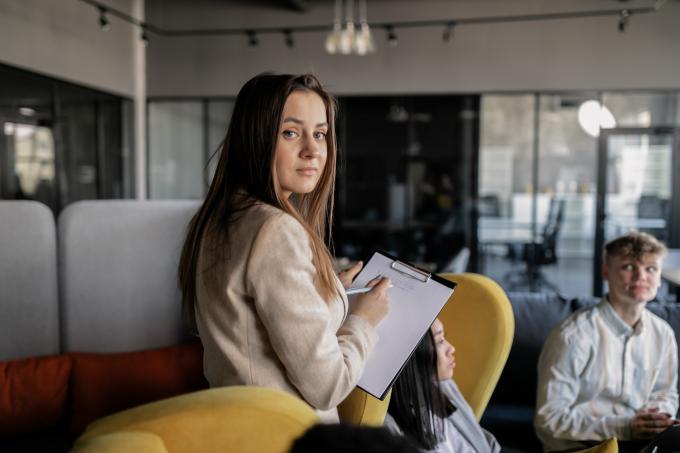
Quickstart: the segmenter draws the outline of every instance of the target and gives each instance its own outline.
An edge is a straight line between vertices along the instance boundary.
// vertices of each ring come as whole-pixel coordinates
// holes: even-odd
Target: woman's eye
[[[315,132],[314,136],[317,140],[321,140],[326,138],[327,133],[322,131],[317,131],[319,132]]]
[[[650,266],[651,267],[647,267],[647,272],[650,273],[654,273],[654,274],[658,272],[658,269],[656,267]]]
[[[293,138],[297,136],[297,133],[294,131],[290,130],[286,130],[284,131],[283,131],[282,135],[287,138]]]

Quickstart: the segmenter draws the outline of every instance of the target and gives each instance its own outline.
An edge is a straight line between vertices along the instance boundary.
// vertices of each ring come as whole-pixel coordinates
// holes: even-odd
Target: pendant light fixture
[[[334,13],[333,28],[328,34],[326,38],[325,47],[326,52],[330,54],[334,54],[338,52],[339,43],[342,32],[342,0],[335,0],[334,7]]]
[[[349,55],[353,54],[360,55],[364,55],[375,52],[375,43],[367,19],[367,0],[335,0],[334,7],[334,18],[332,30],[327,35],[325,43],[325,48],[328,54],[336,54]],[[354,20],[354,13],[355,5],[358,5],[359,19],[358,30]]]
[[[369,53],[374,53],[376,49],[375,44],[367,19],[367,8],[366,4],[367,0],[359,0],[359,12],[360,28],[355,37],[354,48],[355,53],[359,55],[365,55]]]

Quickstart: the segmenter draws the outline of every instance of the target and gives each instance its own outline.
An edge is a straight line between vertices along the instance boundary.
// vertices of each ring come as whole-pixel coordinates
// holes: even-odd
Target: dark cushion
[[[544,342],[552,329],[568,316],[579,309],[597,303],[599,299],[594,298],[566,299],[556,294],[522,293],[510,293],[509,298],[511,302],[515,319],[515,333],[511,350],[509,357],[492,398],[492,402],[513,405],[535,405],[535,397],[537,378],[537,363]]]
[[[72,365],[69,357],[65,355],[57,355],[0,362],[0,439],[14,438],[18,436],[43,432],[56,428],[62,420],[66,412],[69,377]]]

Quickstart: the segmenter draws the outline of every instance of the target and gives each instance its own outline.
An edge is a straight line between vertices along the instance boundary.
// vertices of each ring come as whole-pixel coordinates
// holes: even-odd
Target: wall
[[[379,52],[367,57],[326,55],[323,50],[324,33],[295,34],[295,49],[287,49],[281,35],[263,35],[257,48],[248,48],[246,36],[194,37],[161,37],[154,39],[148,49],[148,96],[171,96],[234,95],[245,80],[262,71],[296,72],[311,71],[317,73],[337,94],[436,93],[542,90],[680,88],[680,2],[668,1],[659,13],[633,16],[626,34],[617,30],[618,18],[613,16],[592,18],[496,24],[462,25],[456,29],[452,43],[442,43],[442,28],[397,29],[399,46],[392,48],[387,45],[384,30],[375,30]],[[240,28],[260,26],[291,26],[309,24],[331,24],[332,2],[310,1],[310,12],[299,13],[253,3],[201,0],[200,4],[178,0],[147,0],[147,17],[150,22],[168,28]],[[368,7],[369,21],[377,22],[546,13],[590,9],[615,9],[624,6],[619,1],[551,0],[484,0],[421,0],[417,2],[402,0],[371,0]],[[654,1],[628,1],[626,7],[651,6]]]
[[[0,62],[93,88],[133,98],[135,91],[135,64],[134,55],[140,45],[138,30],[114,17],[109,17],[111,28],[108,32],[101,32],[99,25],[99,14],[96,8],[77,0],[0,0]],[[108,0],[104,3],[130,14],[136,0]]]

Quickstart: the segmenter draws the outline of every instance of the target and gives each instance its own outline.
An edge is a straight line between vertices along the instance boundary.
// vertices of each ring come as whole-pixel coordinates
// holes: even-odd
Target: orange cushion
[[[74,434],[81,433],[90,422],[115,412],[146,403],[205,388],[208,386],[203,374],[201,345],[198,341],[182,345],[136,352],[108,354],[88,353],[72,353],[73,366],[72,377],[72,402],[70,410],[69,431]]]
[[[68,390],[69,375],[71,370],[71,361],[67,355],[59,355],[15,360],[0,362],[0,437],[11,437],[48,430],[58,425],[65,415]]]

